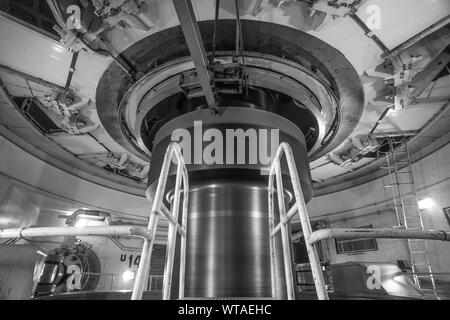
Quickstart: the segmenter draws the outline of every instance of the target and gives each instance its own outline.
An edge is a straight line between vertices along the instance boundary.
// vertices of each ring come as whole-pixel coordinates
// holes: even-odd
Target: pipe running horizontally
[[[308,238],[308,243],[313,244],[322,240],[331,239],[355,239],[368,238],[373,239],[377,238],[386,239],[416,239],[433,240],[450,241],[450,232],[443,231],[425,230],[388,229],[341,229],[338,228],[334,229],[324,229],[313,232]]]
[[[96,227],[39,227],[17,228],[0,230],[0,239],[28,238],[45,237],[68,236],[124,236],[137,237],[145,239],[150,239],[151,237],[149,230],[143,227],[129,226],[100,226]]]

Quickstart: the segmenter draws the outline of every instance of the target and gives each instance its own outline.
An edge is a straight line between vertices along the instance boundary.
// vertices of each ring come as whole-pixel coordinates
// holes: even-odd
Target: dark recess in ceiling
[[[23,22],[41,30],[54,36],[57,37],[59,36],[53,28],[56,22],[52,13],[47,3],[47,1],[43,0],[0,0],[0,11],[1,11]]]

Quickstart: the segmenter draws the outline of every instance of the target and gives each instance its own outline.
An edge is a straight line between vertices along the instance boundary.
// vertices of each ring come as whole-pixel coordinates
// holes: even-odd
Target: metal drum
[[[261,170],[270,166],[270,162],[265,164],[248,161],[251,157],[251,152],[260,152],[252,145],[248,134],[245,146],[245,164],[238,160],[239,151],[236,144],[230,149],[230,141],[223,141],[223,163],[204,163],[208,159],[195,158],[193,152],[203,152],[213,140],[205,138],[199,142],[195,140],[202,136],[198,128],[194,128],[193,122],[201,120],[203,133],[210,129],[222,134],[225,140],[229,129],[259,132],[263,129],[276,129],[279,136],[279,142],[288,142],[292,147],[306,201],[310,200],[312,196],[311,181],[305,140],[302,131],[287,119],[268,111],[242,107],[229,107],[220,115],[212,115],[208,110],[202,109],[184,114],[166,123],[157,133],[153,142],[153,152],[149,178],[150,191],[155,190],[164,154],[168,145],[173,139],[172,133],[181,128],[189,132],[188,143],[184,142],[182,151],[187,163],[190,185],[187,236],[185,297],[197,298],[254,297],[267,298],[272,296],[271,267],[269,245],[268,202],[268,177]],[[281,240],[277,239],[280,255],[275,257],[277,281],[277,297],[286,298],[286,282],[282,255]],[[176,297],[177,293],[177,262],[176,262],[171,296]],[[168,180],[168,190],[173,189],[174,165]],[[224,161],[230,152],[234,153],[234,161]],[[286,202],[290,202],[292,196],[287,192],[285,196]],[[282,168],[283,175],[287,173],[287,166]],[[170,191],[166,198],[170,207]],[[287,178],[284,187],[290,189]],[[276,153],[277,145],[272,153],[272,157]],[[191,159],[186,159],[186,154],[190,154]],[[271,143],[270,134],[267,141]],[[264,146],[258,142],[258,147]]]
[[[240,180],[227,181],[223,180],[206,182],[191,189],[189,209],[187,251],[186,278],[186,297],[268,297],[272,296],[271,287],[271,277],[269,247],[267,196],[267,184]],[[284,277],[281,257],[277,257],[279,278],[283,281]],[[283,285],[278,293],[282,296],[285,291]]]

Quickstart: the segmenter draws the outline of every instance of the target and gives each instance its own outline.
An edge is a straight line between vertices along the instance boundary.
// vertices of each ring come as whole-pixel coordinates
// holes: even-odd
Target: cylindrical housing
[[[271,288],[271,279],[267,206],[267,186],[261,181],[237,180],[210,181],[196,186],[191,190],[189,207],[186,276],[186,297],[270,297],[272,293]],[[286,295],[284,272],[281,254],[276,256],[277,274],[280,281],[277,296],[282,297]],[[278,242],[278,252],[282,253],[281,242]]]
[[[237,107],[229,107],[221,115],[213,115],[207,110],[202,109],[185,114],[168,122],[156,134],[149,177],[150,192],[155,189],[159,175],[164,153],[169,143],[174,140],[180,143],[189,173],[190,190],[189,195],[185,292],[185,297],[254,297],[267,298],[272,296],[271,269],[269,243],[268,202],[268,178],[267,173],[270,166],[270,157],[275,155],[279,143],[286,142],[292,147],[306,202],[312,198],[311,181],[305,140],[302,132],[290,121],[271,112],[251,108]],[[277,236],[276,245],[278,253],[275,259],[277,283],[277,298],[286,298],[286,280],[284,274],[281,240]],[[167,201],[171,199],[169,190],[173,190],[175,167],[174,165],[169,176]],[[284,197],[288,204],[292,199],[289,180],[284,176],[286,192]],[[177,272],[175,268],[172,290],[172,296],[176,297]],[[284,175],[288,172],[287,166],[281,166]],[[269,155],[269,161],[265,159],[264,155]],[[276,139],[276,145],[271,146]]]

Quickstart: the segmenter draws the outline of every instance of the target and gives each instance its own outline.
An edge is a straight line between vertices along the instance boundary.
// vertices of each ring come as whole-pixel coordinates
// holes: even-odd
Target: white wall
[[[145,198],[116,191],[85,181],[53,167],[27,153],[6,139],[0,137],[0,228],[35,225],[39,226],[61,224],[62,220],[57,218],[57,214],[65,214],[69,212],[50,211],[45,208],[50,198],[44,195],[40,198],[33,194],[33,188],[61,199],[67,199],[67,208],[61,207],[62,211],[72,206],[74,210],[82,206],[142,217],[148,213],[149,204]],[[333,227],[357,227],[371,224],[376,228],[391,227],[397,224],[394,215],[386,211],[391,203],[389,195],[383,186],[383,178],[333,194],[314,198],[308,206],[310,215],[315,219],[328,219]],[[450,226],[443,213],[442,209],[450,206],[450,143],[442,137],[441,148],[413,165],[419,198],[428,197],[432,198],[436,204],[435,208],[423,212],[425,228],[450,231]],[[337,255],[334,242],[328,244],[332,262],[339,263],[347,261],[393,261],[405,259],[407,253],[405,243],[401,241],[378,240],[379,251],[355,255]],[[431,261],[435,272],[450,272],[450,242],[428,241]],[[450,280],[450,275],[440,277]],[[42,198],[46,199],[44,203],[40,202]]]
[[[358,227],[372,224],[374,228],[391,227],[397,225],[392,203],[392,195],[384,188],[383,184],[389,184],[388,178],[386,177],[349,189],[328,195],[314,198],[308,205],[309,215],[315,219],[321,219],[330,220],[330,227]],[[413,169],[419,199],[427,197],[432,198],[436,204],[434,208],[422,211],[425,229],[429,229],[450,231],[450,226],[443,213],[443,208],[450,207],[450,145],[447,137],[442,137],[440,149],[413,164]],[[337,254],[334,242],[329,242],[329,254],[332,263],[340,263],[348,261],[382,262],[401,260],[407,258],[406,242],[401,240],[377,240],[379,251],[353,255]],[[430,258],[434,272],[441,273],[450,273],[450,242],[434,241],[427,241]],[[450,274],[437,276],[440,279],[450,280]]]
[[[24,151],[8,140],[0,136],[0,229],[35,226],[39,227],[54,226],[64,226],[66,221],[58,216],[63,215],[68,215],[81,208],[102,210],[112,212],[113,220],[119,218],[134,218],[145,222],[149,209],[149,203],[145,197],[140,197],[109,189],[81,179],[47,164]],[[121,261],[121,256],[126,255],[127,259],[133,254],[133,262],[140,253],[142,246],[142,240],[121,238],[117,239],[124,247],[119,247],[108,238],[100,237],[81,237],[93,245],[93,249],[101,261],[102,275],[98,288],[100,290],[120,290],[131,289],[134,281],[126,282],[122,281],[121,276],[124,271],[130,269],[136,271],[137,265],[133,264],[129,269],[129,261]],[[161,237],[167,233],[167,225],[163,222],[158,231],[152,262],[151,275],[162,275],[163,271],[165,255],[165,238]],[[62,241],[62,237],[56,238],[39,238],[39,245],[49,250],[57,246],[51,241]],[[18,244],[22,244],[26,241],[21,240]],[[6,240],[0,240],[0,244]]]
[[[398,260],[408,260],[407,242],[403,240],[376,239],[378,250],[355,254],[350,255],[346,254],[337,254],[335,240],[329,240],[328,243],[330,262],[338,264],[350,261],[367,262],[395,262]],[[371,225],[375,228],[391,228],[396,222],[395,214],[391,211],[386,211],[378,214],[374,214],[355,218],[330,222],[330,227],[341,228],[354,228]]]

